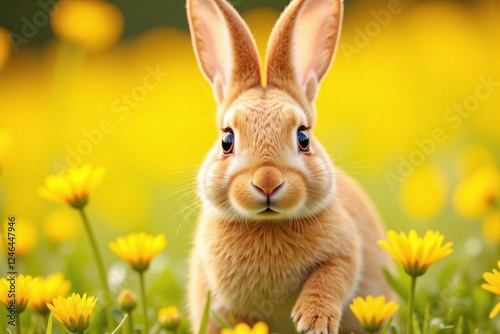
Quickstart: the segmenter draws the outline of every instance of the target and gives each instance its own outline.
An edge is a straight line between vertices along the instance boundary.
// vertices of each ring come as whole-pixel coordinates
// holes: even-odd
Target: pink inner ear
[[[295,25],[294,48],[294,56],[298,72],[298,79],[303,88],[314,75],[319,82],[328,69],[331,62],[331,58],[335,48],[338,35],[339,14],[340,8],[332,8],[332,6],[337,6],[337,2],[320,0],[311,0],[303,10]]]
[[[197,6],[195,12],[196,18],[194,22],[197,36],[200,40],[197,44],[198,51],[202,68],[209,80],[213,83],[217,80],[224,86],[229,80],[228,73],[230,73],[231,61],[230,52],[231,54],[231,47],[229,40],[228,32],[223,20],[212,2],[205,0],[199,0],[192,5]]]

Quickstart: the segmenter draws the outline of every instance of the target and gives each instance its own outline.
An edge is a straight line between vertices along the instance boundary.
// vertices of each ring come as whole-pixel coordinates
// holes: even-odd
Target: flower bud
[[[172,306],[170,307],[165,307],[160,309],[158,313],[158,321],[160,325],[161,328],[173,331],[175,331],[180,324],[181,318],[180,314],[176,306]]]
[[[118,305],[121,310],[128,313],[135,309],[137,305],[137,297],[133,292],[128,289],[123,289],[125,290],[122,290],[118,297]]]

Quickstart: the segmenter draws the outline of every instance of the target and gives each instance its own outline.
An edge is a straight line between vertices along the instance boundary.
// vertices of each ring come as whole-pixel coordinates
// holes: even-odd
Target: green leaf
[[[418,319],[416,314],[413,314],[413,324],[412,322],[413,328],[413,333],[416,334],[421,334],[421,328],[420,330]]]
[[[393,320],[393,317],[391,317],[387,322],[382,331],[381,334],[387,334],[388,331],[390,327]]]
[[[229,315],[230,320],[233,326],[233,327],[237,325],[238,322],[237,321],[233,313],[230,312]]]
[[[407,277],[406,273],[405,272],[402,276],[400,271],[399,279],[388,271],[389,270],[384,269],[384,275],[387,281],[393,289],[399,296],[402,300],[408,300],[408,290],[409,284],[405,283],[401,277]]]
[[[216,321],[222,329],[223,328],[231,328],[233,327],[226,322],[214,311],[212,311],[212,314]]]
[[[203,315],[202,320],[198,334],[205,334],[208,324],[210,313],[211,294],[208,290],[206,302]]]
[[[424,313],[424,317],[422,327],[422,334],[428,334],[429,330],[430,318],[430,310],[428,306],[425,309]]]
[[[400,332],[397,327],[393,326],[391,328],[390,326],[391,334],[400,334]]]
[[[479,286],[475,286],[472,291],[472,296],[474,305],[473,309],[475,318],[479,320],[482,319],[487,319],[486,315],[490,313],[491,303],[492,299],[490,294]],[[484,320],[487,321],[489,320]]]
[[[454,330],[454,334],[462,334],[463,332],[463,324],[464,320],[462,316],[459,316],[457,323]]]
[[[52,334],[53,320],[52,316],[52,312],[50,312],[47,326],[46,333],[47,334]]]

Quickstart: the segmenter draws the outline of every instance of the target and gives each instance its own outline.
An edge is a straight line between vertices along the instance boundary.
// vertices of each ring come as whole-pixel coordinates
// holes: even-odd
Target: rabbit
[[[261,75],[260,62],[256,45],[249,29],[237,12],[226,0],[187,0],[187,10],[192,42],[199,67],[212,86],[218,107],[216,115],[219,137],[207,156],[198,175],[198,190],[202,205],[191,253],[187,294],[189,314],[193,333],[197,333],[203,317],[207,293],[212,293],[207,333],[220,333],[220,319],[229,324],[234,320],[252,325],[259,321],[267,322],[271,332],[283,334],[295,333],[294,322],[298,333],[359,333],[363,330],[348,307],[353,297],[369,295],[392,297],[392,291],[384,279],[383,268],[392,266],[389,257],[376,245],[376,241],[384,238],[381,221],[371,201],[354,180],[332,164],[327,153],[313,134],[316,115],[314,103],[320,82],[328,71],[336,50],[342,22],[343,4],[341,0],[292,0],[275,25],[268,44],[265,75]]]

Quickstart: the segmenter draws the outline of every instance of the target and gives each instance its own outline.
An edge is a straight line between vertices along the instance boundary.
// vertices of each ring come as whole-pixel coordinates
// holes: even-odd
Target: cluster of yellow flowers
[[[73,296],[66,301],[63,296],[70,290],[71,283],[65,279],[62,273],[54,273],[45,278],[43,277],[33,277],[29,275],[10,276],[0,278],[0,301],[6,306],[11,320],[19,319],[19,315],[28,307],[43,315],[47,315],[51,311],[58,320],[66,324],[72,324],[75,330],[74,324],[78,324],[78,328],[84,330],[88,327],[90,318],[95,302],[92,298],[87,303],[85,296],[82,302],[79,296]],[[15,287],[15,293],[9,293],[12,289],[13,284]],[[20,322],[15,325],[20,326]]]
[[[48,314],[50,310],[54,317],[59,321],[72,333],[82,333],[90,326],[90,318],[97,301],[95,297],[91,296],[75,294],[68,298],[64,298],[70,287],[70,282],[64,279],[62,273],[56,273],[45,278],[20,275],[0,279],[0,301],[5,304],[8,310],[13,310],[13,317],[18,317],[27,306],[42,314]],[[67,204],[80,212],[85,227],[93,249],[103,288],[108,290],[104,267],[88,218],[84,210],[88,202],[90,192],[95,188],[102,178],[104,171],[103,167],[94,169],[88,165],[55,175],[48,176],[45,180],[44,186],[39,189],[39,194],[43,197],[52,201]],[[118,238],[109,244],[109,248],[120,257],[130,264],[131,268],[139,273],[142,299],[144,329],[148,333],[148,322],[144,275],[154,257],[160,253],[167,245],[166,237],[162,234],[155,236],[140,232]],[[161,308],[158,315],[158,322],[160,327],[174,331],[180,324],[180,315],[176,307]],[[129,325],[133,330],[133,323],[131,314],[137,304],[137,299],[132,291],[124,289],[118,298],[118,305],[128,316]],[[13,283],[16,287],[15,299],[9,293],[9,289]],[[114,322],[108,315],[107,321],[108,327]]]

